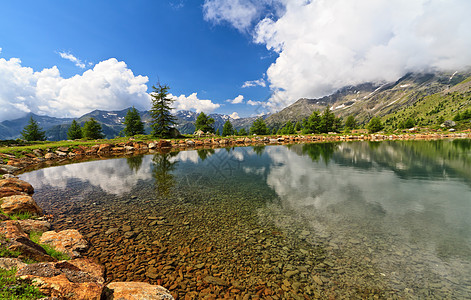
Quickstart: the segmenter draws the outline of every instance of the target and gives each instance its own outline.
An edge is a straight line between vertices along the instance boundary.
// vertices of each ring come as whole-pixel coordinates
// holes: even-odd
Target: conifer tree
[[[33,118],[31,115],[28,125],[27,124],[24,128],[21,132],[21,134],[25,140],[30,141],[42,141],[46,140],[46,138],[45,133],[39,125]]]
[[[345,129],[349,130],[356,129],[358,125],[353,115],[349,115],[346,120],[345,123]]]
[[[83,138],[82,137],[82,129],[75,119],[73,120],[70,127],[69,128],[67,134],[67,138],[70,140],[74,140]]]
[[[224,124],[222,132],[222,136],[227,136],[232,135],[234,134],[234,130],[232,125],[230,121],[228,119]]]
[[[104,136],[102,132],[102,128],[100,124],[93,118],[89,118],[91,119],[85,123],[82,129],[82,134],[84,138],[89,139],[100,139],[104,138]]]
[[[236,130],[235,135],[244,136],[248,135],[247,134],[247,132],[245,128],[241,128],[238,133],[238,135]]]
[[[265,135],[269,134],[268,128],[267,127],[263,119],[264,118],[257,118],[253,123],[250,129],[250,133],[253,134],[261,135]]]
[[[151,94],[152,108],[151,106],[150,114],[152,118],[151,124],[152,130],[152,136],[162,138],[171,136],[171,129],[174,124],[176,119],[171,113],[171,105],[175,100],[168,97],[168,93],[169,87],[166,85],[162,85],[158,82],[157,87],[152,85],[153,91]]]
[[[135,108],[134,106],[130,109],[129,109],[125,117],[124,123],[125,125],[124,132],[126,136],[134,136],[140,134],[144,134],[144,125],[142,121],[139,112]]]
[[[210,133],[214,133],[214,129],[213,125],[215,122],[215,120],[211,117],[207,116],[204,112],[201,112],[198,116],[195,123],[195,129],[196,131],[199,130],[203,131],[205,133],[209,132]]]
[[[384,126],[383,125],[380,118],[378,117],[373,117],[370,121],[367,126],[367,129],[371,132],[369,133],[374,133],[379,131],[383,129]]]

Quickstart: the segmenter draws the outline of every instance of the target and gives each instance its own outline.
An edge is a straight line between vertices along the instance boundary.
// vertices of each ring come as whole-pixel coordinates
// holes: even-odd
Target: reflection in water
[[[175,185],[175,180],[174,176],[171,172],[177,167],[178,161],[173,161],[170,159],[178,154],[175,152],[169,152],[171,153],[155,154],[152,160],[153,165],[152,174],[155,181],[155,190],[158,196],[167,196],[171,192]]]
[[[469,139],[456,141],[406,142],[383,142],[379,143],[357,142],[310,144],[300,144],[288,146],[244,147],[150,155],[129,159],[118,159],[77,164],[44,169],[22,175],[23,179],[32,183],[37,192],[37,199],[51,187],[81,193],[98,189],[117,198],[111,197],[109,212],[128,193],[149,199],[145,191],[160,200],[141,202],[138,209],[155,213],[148,205],[160,205],[170,211],[185,208],[185,214],[174,214],[172,218],[191,218],[179,220],[181,224],[185,223],[184,236],[196,236],[206,249],[209,245],[216,245],[223,250],[214,264],[224,265],[220,255],[228,254],[228,269],[239,265],[245,267],[233,273],[222,269],[217,270],[230,281],[232,276],[257,276],[254,281],[273,282],[273,289],[279,289],[287,271],[306,270],[308,275],[295,275],[288,280],[301,283],[301,290],[314,287],[327,290],[333,287],[325,284],[321,287],[312,282],[312,275],[328,278],[329,282],[341,281],[340,295],[365,286],[378,286],[404,298],[471,298],[471,160]],[[244,273],[247,261],[259,263],[261,267],[249,275]],[[309,256],[317,247],[322,247],[323,261],[312,260]],[[184,247],[185,238],[171,240],[181,251]],[[229,260],[242,251],[237,246],[243,247],[243,255],[238,256],[238,263],[234,264]],[[139,218],[141,211],[137,215],[123,213],[118,218]],[[264,231],[262,226],[275,226],[276,230]],[[285,244],[274,243],[274,236],[279,237]],[[258,221],[258,226],[247,221],[253,218]],[[231,238],[235,234],[240,240]],[[205,259],[210,253],[204,252]]]
[[[257,146],[252,146],[253,151],[259,156],[261,156],[262,155],[264,151],[266,146],[262,145],[255,145]]]
[[[144,155],[136,155],[126,158],[127,163],[130,169],[137,173],[139,170],[142,164]]]
[[[329,236],[329,242],[360,258],[377,262],[376,267],[394,282],[394,288],[406,288],[405,282],[424,286],[441,281],[443,277],[450,281],[465,284],[465,278],[471,275],[471,200],[469,156],[464,157],[467,141],[458,152],[454,143],[445,141],[433,142],[385,142],[372,146],[366,143],[319,144],[315,145],[295,145],[288,152],[281,148],[270,148],[269,154],[274,162],[285,162],[269,169],[267,182],[279,195],[282,209],[294,211],[311,225],[320,236]],[[305,157],[299,155],[300,149],[316,163],[308,164]],[[331,164],[327,167],[317,162],[320,156]],[[290,226],[282,221],[274,219],[281,226]],[[331,151],[336,144],[336,151]]]
[[[213,149],[199,149],[201,150],[196,150],[200,159],[203,161],[207,158],[215,153],[215,150]]]
[[[302,152],[305,156],[306,154],[313,160],[311,161],[317,162],[322,156],[322,158],[327,166],[333,154],[336,150],[337,149],[339,144],[337,143],[327,143],[319,144],[321,143],[316,143],[314,144],[306,144],[302,145]]]

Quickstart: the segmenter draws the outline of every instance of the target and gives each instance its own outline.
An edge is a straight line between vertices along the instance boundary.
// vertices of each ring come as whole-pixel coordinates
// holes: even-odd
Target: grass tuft
[[[38,299],[45,296],[35,287],[29,284],[22,280],[15,277],[16,269],[6,270],[0,268],[0,299],[10,300],[17,299],[21,300]]]
[[[29,236],[31,241],[32,241],[39,245],[46,251],[48,255],[57,259],[58,260],[70,260],[70,257],[66,254],[62,252],[55,250],[53,246],[47,244],[43,244],[39,243],[40,238],[42,234],[43,233],[39,232],[32,231]]]

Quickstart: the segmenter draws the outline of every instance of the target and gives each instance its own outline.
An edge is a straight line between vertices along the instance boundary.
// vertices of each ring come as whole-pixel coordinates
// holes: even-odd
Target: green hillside
[[[467,110],[471,111],[471,77],[469,77],[452,88],[431,95],[419,97],[408,104],[395,111],[382,116],[382,119],[385,124],[387,129],[396,128],[400,127],[400,122],[410,119],[413,120],[416,126],[424,127],[437,128],[446,120],[453,120],[458,113],[462,113]],[[457,129],[461,129],[470,128],[471,124],[471,119],[467,119],[457,121]]]

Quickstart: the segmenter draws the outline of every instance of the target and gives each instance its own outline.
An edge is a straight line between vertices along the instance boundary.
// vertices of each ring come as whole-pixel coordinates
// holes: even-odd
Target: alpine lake
[[[32,184],[36,190],[34,198],[47,214],[54,214],[53,230],[77,229],[87,238],[91,245],[85,256],[96,257],[106,267],[107,281],[144,281],[165,286],[178,299],[228,298],[246,299],[471,299],[471,139],[430,141],[341,142],[207,149],[142,155],[69,164],[41,169],[22,174],[20,178]]]

